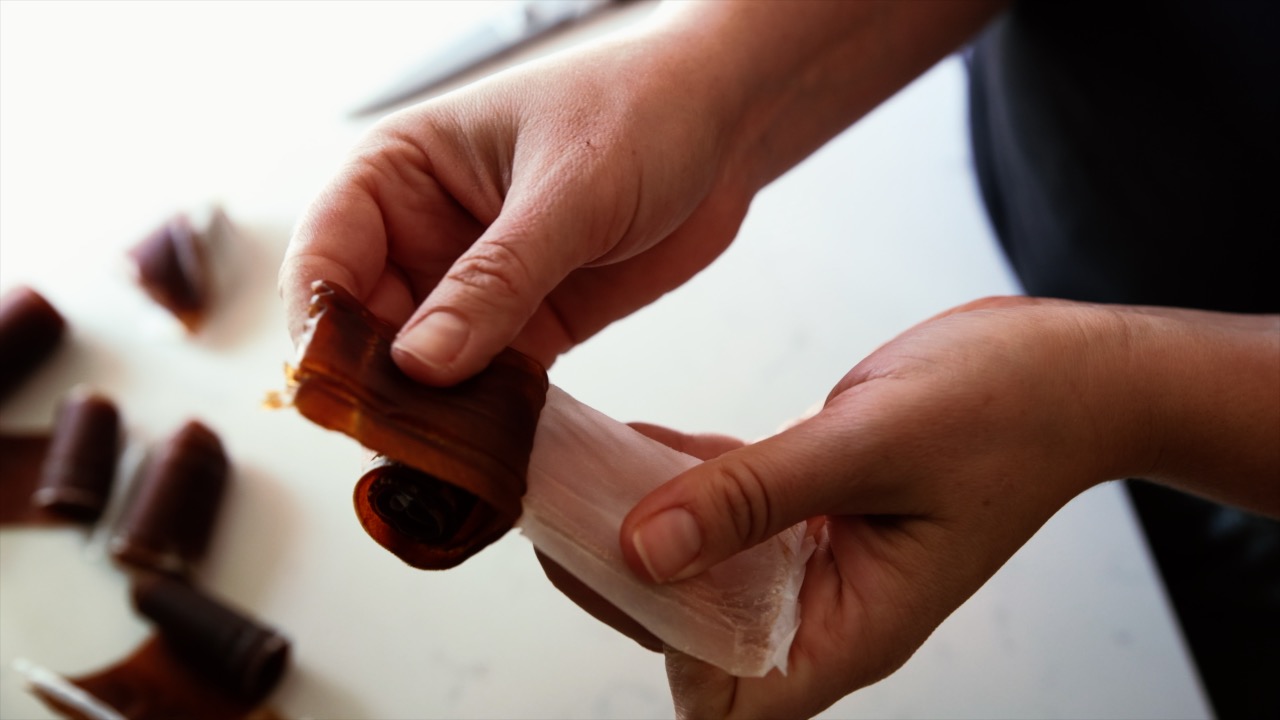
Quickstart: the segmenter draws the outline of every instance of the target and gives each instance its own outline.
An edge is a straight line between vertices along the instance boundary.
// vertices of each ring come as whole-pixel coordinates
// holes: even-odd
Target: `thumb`
[[[831,514],[858,514],[884,512],[890,505],[892,491],[878,490],[858,481],[859,477],[875,476],[859,469],[860,458],[866,455],[849,436],[847,425],[831,407],[778,435],[725,453],[679,475],[643,498],[622,522],[620,542],[626,562],[636,574],[660,583],[688,578],[808,518]]]
[[[568,274],[590,258],[585,256],[585,244],[565,242],[576,234],[566,233],[549,213],[524,212],[508,207],[475,243],[460,256],[402,328],[392,347],[393,358],[402,370],[419,381],[439,385],[453,384],[479,372],[498,352],[511,343],[550,291]]]

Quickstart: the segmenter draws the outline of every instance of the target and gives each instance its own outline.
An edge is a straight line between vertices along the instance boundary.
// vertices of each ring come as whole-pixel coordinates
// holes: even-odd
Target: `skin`
[[[646,496],[625,520],[618,540],[633,572],[655,583],[689,576],[801,520],[821,539],[800,595],[803,618],[786,674],[740,680],[679,653],[666,654],[673,695],[680,717],[806,716],[893,671],[1050,516],[1077,493],[1114,477],[1141,477],[1264,513],[1280,511],[1280,318],[1014,298],[981,300],[924,322],[855,365],[816,416],[758,444],[643,426],[654,437],[708,460]],[[708,3],[671,3],[636,31],[521,67],[390,116],[378,124],[303,216],[286,256],[279,281],[295,338],[305,318],[311,281],[325,279],[346,287],[378,314],[403,328],[392,353],[403,371],[425,383],[448,385],[472,375],[508,343],[549,365],[561,353],[677,286],[711,262],[731,242],[755,193],[973,35],[999,10],[998,2]],[[552,565],[550,578],[587,609],[652,648],[655,640]]]
[[[625,556],[636,573],[659,581],[689,576],[797,522],[821,523],[826,537],[809,563],[800,597],[801,624],[789,656],[788,674],[738,679],[687,656],[667,652],[668,672],[680,717],[786,717],[810,715],[899,668],[947,616],[985,582],[1044,522],[1077,493],[1114,477],[1146,477],[1259,511],[1280,514],[1280,319],[1017,298],[990,298],[963,306],[909,330],[856,365],[833,390],[819,414],[769,439],[732,449],[678,436],[653,436],[711,459],[654,491],[631,512],[620,531]],[[703,543],[687,566],[655,575],[637,551],[648,522],[672,507],[696,517]],[[660,534],[642,542],[679,544]]]
[[[453,384],[475,373],[508,343],[549,365],[557,355],[688,279],[722,252],[733,239],[754,193],[958,46],[996,12],[991,3],[677,3],[663,7],[650,22],[630,34],[531,64],[394,114],[379,123],[303,215],[280,271],[281,289],[295,339],[304,319],[311,281],[337,281],[386,319],[405,327],[393,351],[402,370],[428,384]]]

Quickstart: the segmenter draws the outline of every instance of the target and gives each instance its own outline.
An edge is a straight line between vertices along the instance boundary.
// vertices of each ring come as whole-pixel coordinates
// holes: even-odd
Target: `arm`
[[[1147,458],[1136,458],[1121,475],[1148,479],[1220,502],[1280,518],[1280,315],[1243,315],[1157,308],[1140,308],[1124,314],[1127,326],[1121,335],[1129,360],[1126,376],[1131,380],[1148,415],[1140,421],[1152,430]]]
[[[810,0],[799,2],[679,2],[667,4],[658,15],[655,38],[672,57],[686,56],[687,67],[700,69],[710,83],[729,89],[724,112],[726,125],[733,124],[733,159],[753,192],[775,179],[970,39],[1007,4],[1004,0],[827,2]]]

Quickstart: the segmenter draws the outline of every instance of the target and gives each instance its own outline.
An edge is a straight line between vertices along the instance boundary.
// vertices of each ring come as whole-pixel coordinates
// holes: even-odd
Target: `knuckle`
[[[451,280],[493,298],[509,300],[523,297],[531,279],[529,268],[520,255],[511,245],[510,241],[500,241],[494,240],[474,247],[454,264],[448,275]]]
[[[712,501],[730,521],[734,536],[740,547],[750,547],[764,540],[769,534],[773,512],[773,504],[767,485],[755,467],[749,463],[732,459],[727,459],[720,467],[720,481],[714,484]]]

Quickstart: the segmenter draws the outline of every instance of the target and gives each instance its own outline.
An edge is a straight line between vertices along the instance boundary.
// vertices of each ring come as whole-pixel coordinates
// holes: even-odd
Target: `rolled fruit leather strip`
[[[39,293],[25,285],[13,289],[0,298],[0,403],[4,400],[53,353],[65,334],[66,322],[60,313]]]
[[[136,609],[154,623],[157,631],[125,659],[89,675],[67,679],[40,668],[25,668],[32,691],[51,708],[71,718],[149,720],[183,718],[189,720],[263,720],[278,716],[261,704],[280,682],[288,663],[290,644],[283,635],[189,584],[167,577],[142,575],[133,585],[133,602]]]
[[[504,350],[478,375],[453,387],[430,387],[414,381],[396,367],[389,352],[397,330],[368,311],[351,294],[336,285],[320,282],[314,284],[308,322],[296,367],[290,369],[287,397],[303,416],[325,428],[342,432],[389,460],[374,467],[358,482],[354,495],[357,516],[370,537],[412,566],[426,570],[454,567],[506,533],[520,516],[527,464],[548,384],[545,371],[537,362],[513,350]]]
[[[51,440],[47,434],[1,434],[0,439],[0,526],[25,526],[58,525],[69,523],[67,519],[46,512],[31,502],[32,493],[39,483],[41,466]]]
[[[155,302],[175,316],[189,332],[195,332],[203,322],[212,284],[205,239],[186,215],[180,214],[170,219],[143,239],[129,251],[135,281]]]
[[[243,702],[257,703],[270,694],[282,677],[288,662],[290,643],[284,636],[184,581],[161,575],[143,575],[134,579],[132,598],[135,608],[156,625],[171,651],[230,697]]]
[[[205,553],[228,480],[230,464],[219,438],[211,429],[198,421],[187,422],[172,436],[155,448],[145,463],[114,535],[109,543],[109,551],[117,562],[138,569],[179,574],[187,572]]]
[[[98,520],[108,501],[114,480],[119,448],[119,414],[111,400],[82,386],[72,389],[59,407],[51,434],[8,435],[0,437],[0,524],[51,525],[71,523],[92,524]]]
[[[50,513],[83,523],[94,523],[100,518],[110,497],[120,446],[120,417],[115,404],[109,399],[84,387],[77,387],[72,390],[60,405],[50,443],[42,463],[40,482],[31,498],[33,504]]]

